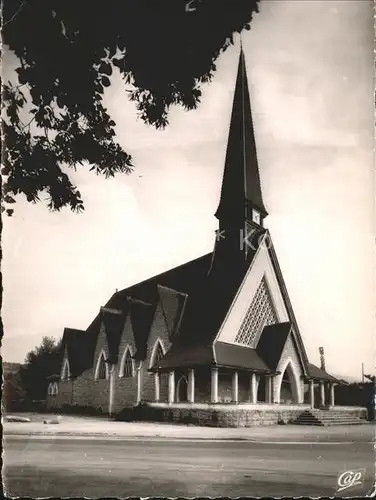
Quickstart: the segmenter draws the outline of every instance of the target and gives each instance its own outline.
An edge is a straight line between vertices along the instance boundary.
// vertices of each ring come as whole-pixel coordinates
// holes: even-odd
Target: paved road
[[[374,475],[374,444],[365,442],[351,443],[278,444],[236,441],[123,440],[119,439],[43,437],[5,436],[4,449],[4,484],[9,496],[54,497],[117,497],[140,496],[190,497],[205,496],[333,496],[336,492],[338,474],[349,469],[366,468],[365,483],[341,492],[341,496],[362,496],[370,491]]]

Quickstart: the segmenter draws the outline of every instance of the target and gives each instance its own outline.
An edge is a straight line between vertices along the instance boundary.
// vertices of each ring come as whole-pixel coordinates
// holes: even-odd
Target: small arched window
[[[107,367],[106,365],[104,352],[102,350],[102,352],[98,360],[97,368],[96,370],[96,374],[95,378],[98,379],[106,379],[107,377]]]
[[[164,356],[165,355],[165,351],[163,347],[163,345],[160,339],[158,338],[155,343],[154,346],[150,362],[150,368],[151,368],[159,364],[159,363]]]
[[[50,382],[48,386],[48,395],[53,396],[57,395],[58,393],[58,386],[57,382]]]
[[[70,375],[70,370],[68,358],[66,357],[64,360],[61,375],[61,380],[64,381],[68,380]]]
[[[186,377],[182,376],[179,380],[177,385],[176,394],[178,403],[179,402],[187,402],[188,400],[188,382]]]
[[[130,348],[127,346],[124,352],[124,353],[121,364],[120,371],[119,375],[120,377],[129,378],[134,376],[134,362]]]

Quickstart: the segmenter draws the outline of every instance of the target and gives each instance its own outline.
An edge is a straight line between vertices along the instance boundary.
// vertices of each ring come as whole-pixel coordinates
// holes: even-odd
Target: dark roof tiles
[[[120,340],[124,325],[125,321],[125,317],[124,313],[120,311],[120,315],[116,310],[102,308],[102,319],[104,326],[107,342],[109,352],[108,361],[109,363],[116,364],[118,360],[118,353]]]
[[[341,383],[341,381],[320,368],[313,364],[309,363],[308,366],[308,377],[317,380],[327,381],[330,382]]]
[[[171,370],[179,368],[193,368],[203,366],[210,366],[214,364],[213,350],[212,345],[203,345],[199,344],[193,345],[188,345],[177,342],[176,341],[162,359],[152,370],[158,369],[162,370]]]
[[[291,323],[285,322],[266,326],[263,330],[257,345],[256,350],[258,354],[265,362],[268,367],[272,370],[276,370],[279,361],[284,347],[291,330]]]
[[[239,368],[256,372],[264,373],[268,373],[272,371],[260,357],[255,349],[244,346],[235,345],[222,342],[216,342],[215,345],[216,363],[218,366]]]
[[[69,328],[65,328],[62,341],[62,352],[63,354],[66,347],[67,352],[71,376],[76,377],[92,366],[92,347],[91,336],[86,331]]]

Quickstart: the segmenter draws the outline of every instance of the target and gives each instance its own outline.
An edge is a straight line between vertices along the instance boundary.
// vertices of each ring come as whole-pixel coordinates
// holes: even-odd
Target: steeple
[[[220,229],[227,229],[244,228],[246,221],[253,222],[261,227],[263,219],[267,214],[263,201],[262,196],[253,125],[251,107],[244,54],[242,47],[240,53],[236,83],[228,140],[220,202],[215,215],[220,223]]]

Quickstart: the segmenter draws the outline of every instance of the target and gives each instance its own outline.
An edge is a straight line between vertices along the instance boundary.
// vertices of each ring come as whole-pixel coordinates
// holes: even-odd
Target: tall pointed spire
[[[267,215],[262,196],[254,132],[244,53],[241,46],[231,119],[228,140],[220,202],[215,216],[219,219],[221,226],[230,226],[243,227],[246,220],[251,220],[252,209],[257,210],[263,218]]]

